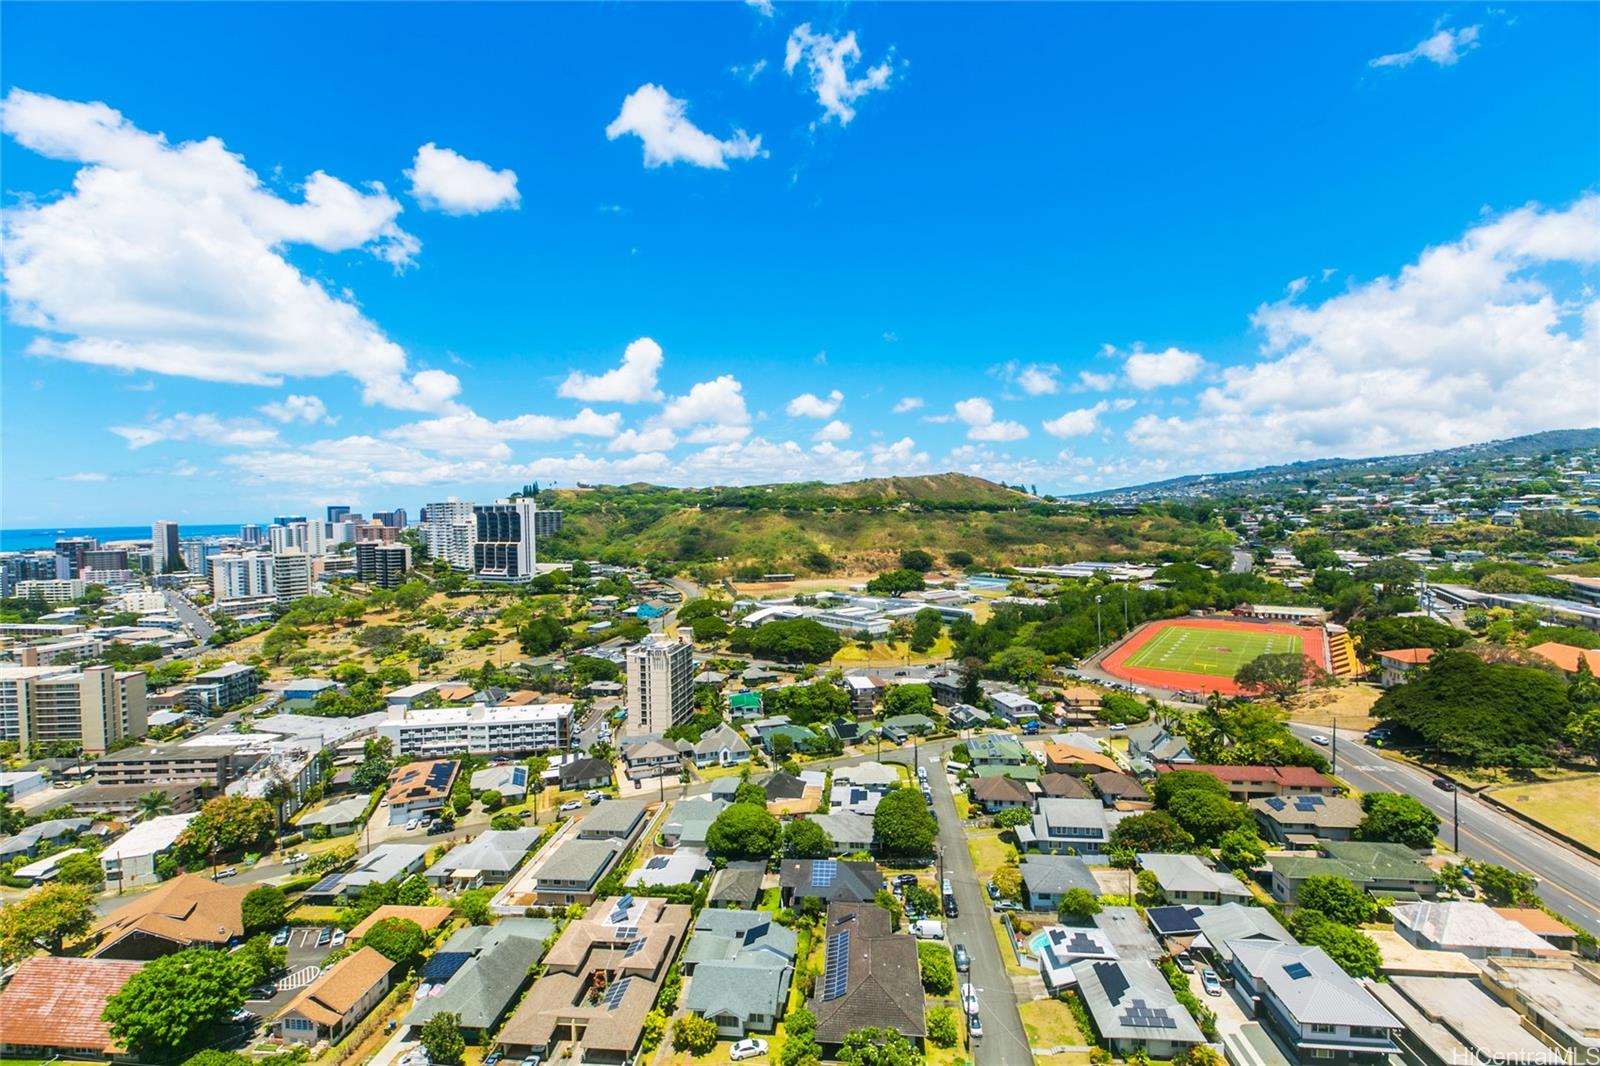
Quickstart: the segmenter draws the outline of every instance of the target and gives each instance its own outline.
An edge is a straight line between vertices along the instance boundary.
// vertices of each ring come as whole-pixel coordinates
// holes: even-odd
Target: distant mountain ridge
[[[1222,492],[1246,489],[1265,492],[1278,485],[1286,487],[1305,478],[1346,473],[1356,467],[1374,472],[1405,473],[1441,463],[1454,463],[1469,459],[1520,456],[1600,447],[1600,427],[1549,431],[1427,452],[1355,459],[1333,458],[1301,461],[1237,471],[1191,475],[1130,486],[1073,495],[1073,499],[1101,501],[1140,502],[1176,496],[1204,495],[1211,486]]]

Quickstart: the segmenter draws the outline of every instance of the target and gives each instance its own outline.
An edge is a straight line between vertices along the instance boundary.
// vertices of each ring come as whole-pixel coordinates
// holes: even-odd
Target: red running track
[[[1303,651],[1324,670],[1330,669],[1321,632],[1317,627],[1218,619],[1179,618],[1146,623],[1099,663],[1099,667],[1108,674],[1134,683],[1171,691],[1216,692],[1229,696],[1245,694],[1231,677],[1125,666],[1127,660],[1152,640],[1160,630],[1172,627],[1181,627],[1257,633],[1264,632],[1299,637]]]

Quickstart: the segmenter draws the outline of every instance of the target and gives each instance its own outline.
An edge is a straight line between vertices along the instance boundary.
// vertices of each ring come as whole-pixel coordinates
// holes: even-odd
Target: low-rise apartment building
[[[396,754],[429,757],[466,752],[474,754],[507,754],[563,750],[570,744],[574,706],[570,702],[491,707],[481,704],[465,707],[416,709],[391,705],[388,719],[377,730],[393,742]]]

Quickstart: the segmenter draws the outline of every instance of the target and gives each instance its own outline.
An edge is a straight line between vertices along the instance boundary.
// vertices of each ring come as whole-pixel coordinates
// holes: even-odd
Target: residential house
[[[901,745],[912,736],[923,736],[938,729],[938,723],[932,718],[926,715],[914,713],[888,717],[881,724],[881,731],[884,739]]]
[[[1056,773],[1065,773],[1083,777],[1099,772],[1121,772],[1122,768],[1115,759],[1101,750],[1097,742],[1092,746],[1063,739],[1055,739],[1044,744],[1045,771]]]
[[[703,848],[682,847],[670,854],[657,854],[646,859],[626,882],[630,889],[642,891],[655,887],[697,884],[713,869],[713,865]]]
[[[560,790],[567,791],[607,788],[612,784],[612,764],[605,760],[588,757],[581,757],[564,764],[557,771]]]
[[[654,736],[645,736],[624,740],[621,756],[626,776],[636,782],[667,776],[677,776],[682,770],[682,756],[676,747]]]
[[[22,857],[35,858],[41,846],[61,846],[89,830],[93,823],[90,819],[77,817],[47,820],[22,829],[15,834],[0,841],[0,864]]]
[[[872,902],[886,884],[875,863],[858,861],[786,859],[782,861],[779,878],[780,898],[783,906],[796,906],[799,900],[814,897],[826,902]]]
[[[668,970],[684,942],[691,919],[691,907],[632,895],[595,900],[582,918],[570,923],[544,956],[544,971],[495,1038],[497,1048],[509,1058],[538,1054],[543,1061],[557,1061],[569,1051],[574,1062],[620,1063],[635,1054],[645,1017],[653,1007]]]
[[[676,802],[662,828],[663,843],[668,847],[686,846],[696,848],[706,848],[709,828],[729,805],[726,800],[705,798],[686,798]]]
[[[545,919],[507,917],[492,925],[463,927],[420,966],[414,1004],[401,1023],[413,1032],[440,1012],[458,1014],[459,1025],[467,1039],[475,1043],[494,1030],[529,980],[529,973],[543,955],[545,942],[554,934],[554,924]]]
[[[1221,872],[1192,854],[1139,853],[1140,866],[1154,874],[1166,901],[1171,904],[1220,904],[1235,900],[1247,900],[1251,898],[1249,890],[1232,875]]]
[[[765,863],[749,861],[732,861],[714,875],[708,894],[706,905],[711,908],[755,909],[760,899],[766,868]]]
[[[855,766],[842,768],[834,772],[829,797],[830,813],[846,813],[871,815],[882,798],[901,786],[901,779],[894,767],[878,763],[863,763]]]
[[[1006,691],[990,692],[990,700],[996,712],[1012,724],[1020,726],[1028,722],[1038,722],[1040,705],[1023,694]]]
[[[876,708],[888,686],[887,682],[875,677],[851,675],[843,679],[845,690],[849,694],[851,711],[859,718],[873,717]]]
[[[402,825],[411,820],[435,814],[449,802],[459,767],[454,760],[438,759],[408,763],[397,767],[390,775],[386,798],[390,825]]]
[[[334,1043],[357,1024],[387,993],[393,963],[373,948],[361,947],[326,970],[292,999],[273,1020],[273,1031],[285,1042],[312,1045],[322,1041]]]
[[[642,828],[648,813],[647,804],[638,800],[608,800],[592,808],[578,823],[576,832],[579,839],[592,840],[620,839],[630,842]]]
[[[1600,649],[1586,649],[1571,645],[1557,642],[1543,642],[1528,649],[1529,653],[1552,663],[1568,674],[1576,673],[1580,668],[1580,662],[1586,662],[1592,675],[1600,676]]]
[[[1130,727],[1124,734],[1128,742],[1128,761],[1136,773],[1147,774],[1159,763],[1186,764],[1195,762],[1186,739],[1168,728],[1162,721],[1155,721]]]
[[[1285,766],[1242,766],[1163,763],[1156,766],[1157,774],[1180,770],[1202,772],[1217,779],[1227,787],[1230,797],[1234,802],[1247,803],[1254,799],[1271,796],[1286,797],[1310,795],[1333,797],[1342,792],[1342,786],[1327,776],[1309,767]]]
[[[1097,715],[1102,705],[1102,693],[1097,689],[1086,686],[1073,686],[1062,689],[1060,693],[1061,704],[1066,710],[1080,714]]]
[[[1116,946],[1095,926],[1054,925],[1044,930],[1043,934],[1032,941],[1038,970],[1048,992],[1054,996],[1078,984],[1076,967],[1086,968],[1093,961],[1115,961],[1118,957]]]
[[[532,867],[531,902],[543,906],[564,906],[575,902],[586,903],[593,900],[599,883],[628,848],[628,842],[618,839],[588,840],[569,835],[557,844],[542,851]]]
[[[508,804],[521,804],[528,795],[529,777],[527,766],[517,763],[508,763],[475,771],[470,778],[470,786],[473,793],[478,794],[488,791],[498,792]]]
[[[177,841],[198,814],[190,813],[154,817],[141,822],[100,852],[99,859],[105,879],[120,889],[157,882],[162,878],[157,868],[158,860],[176,848]]]
[[[731,694],[728,698],[729,716],[736,719],[756,718],[760,717],[762,709],[762,697],[760,691],[744,691]]]
[[[1482,961],[1480,979],[1486,989],[1517,1012],[1553,1045],[1567,1052],[1567,1061],[1590,1060],[1600,1053],[1600,1033],[1596,1032],[1595,1020],[1600,1017],[1600,967],[1591,961],[1568,958],[1546,959],[1491,957]]]
[[[414,923],[425,933],[430,934],[450,921],[455,915],[453,908],[445,905],[409,905],[387,904],[378,907],[348,931],[348,939],[353,941],[362,938],[376,923],[393,918],[403,919]]]
[[[780,1019],[787,1000],[797,946],[796,932],[777,924],[767,912],[703,908],[694,924],[694,934],[683,953],[682,970],[691,977],[683,1007],[689,1012],[715,1021],[720,1036],[737,1040],[753,1032],[771,1032]]]
[[[1090,799],[1093,794],[1082,778],[1069,774],[1056,772],[1042,774],[1038,782],[1041,794],[1045,797],[1064,799]]]
[[[1101,771],[1088,776],[1095,792],[1107,808],[1125,811],[1142,811],[1151,809],[1153,805],[1151,796],[1137,779],[1125,773],[1110,771]]]
[[[1075,968],[1078,992],[1106,1046],[1117,1056],[1140,1052],[1152,1057],[1166,1059],[1206,1041],[1197,1024],[1176,998],[1160,970],[1146,958],[1094,961]]]
[[[1559,954],[1557,949],[1519,923],[1503,916],[1482,903],[1470,901],[1427,902],[1422,901],[1390,907],[1395,931],[1413,945],[1428,950],[1457,952],[1470,958],[1547,956]]]
[[[1392,975],[1387,982],[1368,985],[1368,989],[1405,1028],[1396,1038],[1405,1060],[1432,1066],[1449,1066],[1453,1063],[1489,1062],[1530,1066],[1560,1066],[1567,1058],[1531,1033],[1516,1010],[1497,999],[1477,981],[1452,977]]]
[[[748,762],[751,756],[750,746],[739,733],[726,723],[722,723],[703,734],[699,740],[688,746],[688,754],[695,766],[702,769],[715,766],[727,767],[739,765]]]
[[[106,1059],[121,1057],[125,1050],[111,1035],[103,1014],[108,1001],[145,965],[142,961],[36,955],[19,963],[0,993],[0,1054],[11,1060]]]
[[[812,814],[807,817],[822,828],[832,843],[831,853],[835,856],[869,852],[875,847],[875,837],[872,816],[846,811],[835,813]]]
[[[148,960],[196,946],[220,947],[243,934],[241,902],[254,885],[226,885],[196,874],[181,874],[130,900],[99,921],[93,931],[99,942],[92,955],[97,958]]]
[[[1496,907],[1495,912],[1503,917],[1516,922],[1561,951],[1572,951],[1576,949],[1578,932],[1544,910],[1524,907]]]
[[[829,907],[825,928],[824,970],[814,987],[811,1009],[816,1021],[815,1037],[826,1057],[834,1057],[849,1033],[865,1028],[896,1030],[918,1046],[927,1034],[917,944],[910,935],[893,933],[889,912],[872,904],[835,901]]]
[[[358,795],[326,804],[316,810],[301,816],[295,824],[303,833],[309,833],[317,827],[324,827],[327,836],[346,835],[357,831],[363,823],[366,810],[371,799],[364,795]]]
[[[1404,1027],[1319,947],[1280,943],[1270,940],[1231,941],[1231,969],[1241,992],[1268,1028],[1302,1060],[1372,1062],[1399,1052],[1393,1038]]]
[[[976,777],[970,780],[969,787],[974,802],[986,812],[991,814],[1018,807],[1032,809],[1034,798],[1026,785],[1014,778],[1001,776],[988,778]]]
[[[1380,685],[1384,688],[1391,688],[1406,682],[1411,674],[1427,664],[1435,654],[1434,648],[1416,648],[1396,649],[1379,652],[1377,656],[1380,673]]]
[[[541,838],[543,831],[536,827],[513,830],[488,830],[452,849],[424,872],[428,883],[435,888],[458,892],[480,887],[487,884],[504,884]]]
[[[809,750],[817,741],[817,735],[809,729],[792,724],[786,720],[779,723],[764,725],[758,729],[757,734],[764,751],[769,757],[780,757],[787,752]]]
[[[1216,962],[1219,973],[1232,962],[1233,950],[1229,944],[1263,941],[1294,945],[1295,941],[1267,908],[1232,902],[1216,906],[1200,907],[1194,921],[1197,935],[1190,949],[1208,951]]]
[[[1251,800],[1249,805],[1265,839],[1275,844],[1302,847],[1316,847],[1319,840],[1351,841],[1364,818],[1365,813],[1359,801],[1345,797],[1326,797],[1319,795],[1297,795],[1288,797],[1277,796],[1261,797]]]
[[[1024,905],[1031,911],[1057,911],[1062,896],[1068,889],[1081,888],[1096,896],[1101,894],[1098,882],[1083,859],[1077,856],[1046,854],[1024,855],[1020,864]]]
[[[1388,896],[1397,900],[1412,900],[1437,896],[1437,885],[1432,871],[1413,850],[1401,844],[1346,841],[1324,841],[1317,856],[1274,856],[1268,861],[1271,868],[1270,888],[1275,898],[1288,903],[1296,902],[1299,887],[1308,877],[1327,874],[1343,877],[1372,894]]]
[[[1015,828],[1021,851],[1026,852],[1069,854],[1097,857],[1103,854],[1108,844],[1111,826],[1107,812],[1098,799],[1040,799],[1031,824]]]
[[[973,738],[967,742],[968,764],[975,769],[988,766],[1016,767],[1026,765],[1036,765],[1035,761],[1024,745],[1014,737],[1002,734],[988,734]]]
[[[953,708],[962,703],[962,695],[965,683],[961,674],[949,671],[932,674],[926,681],[929,687],[934,702],[940,706]],[[987,715],[983,715],[983,720],[987,722]]]
[[[356,865],[349,870],[330,873],[305,891],[307,898],[334,901],[353,898],[369,885],[399,880],[421,871],[425,864],[428,848],[425,844],[388,843],[379,845],[357,860]]]
[[[946,718],[948,728],[959,731],[975,729],[986,724],[989,720],[989,716],[980,709],[969,704],[963,703],[958,703],[950,708]]]

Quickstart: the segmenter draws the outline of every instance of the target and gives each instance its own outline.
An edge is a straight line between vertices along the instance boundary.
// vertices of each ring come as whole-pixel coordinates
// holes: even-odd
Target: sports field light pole
[[[1103,640],[1101,616],[1101,608],[1102,596],[1098,594],[1095,597],[1095,602],[1097,609],[1096,615],[1097,625],[1097,644],[1103,645]]]

